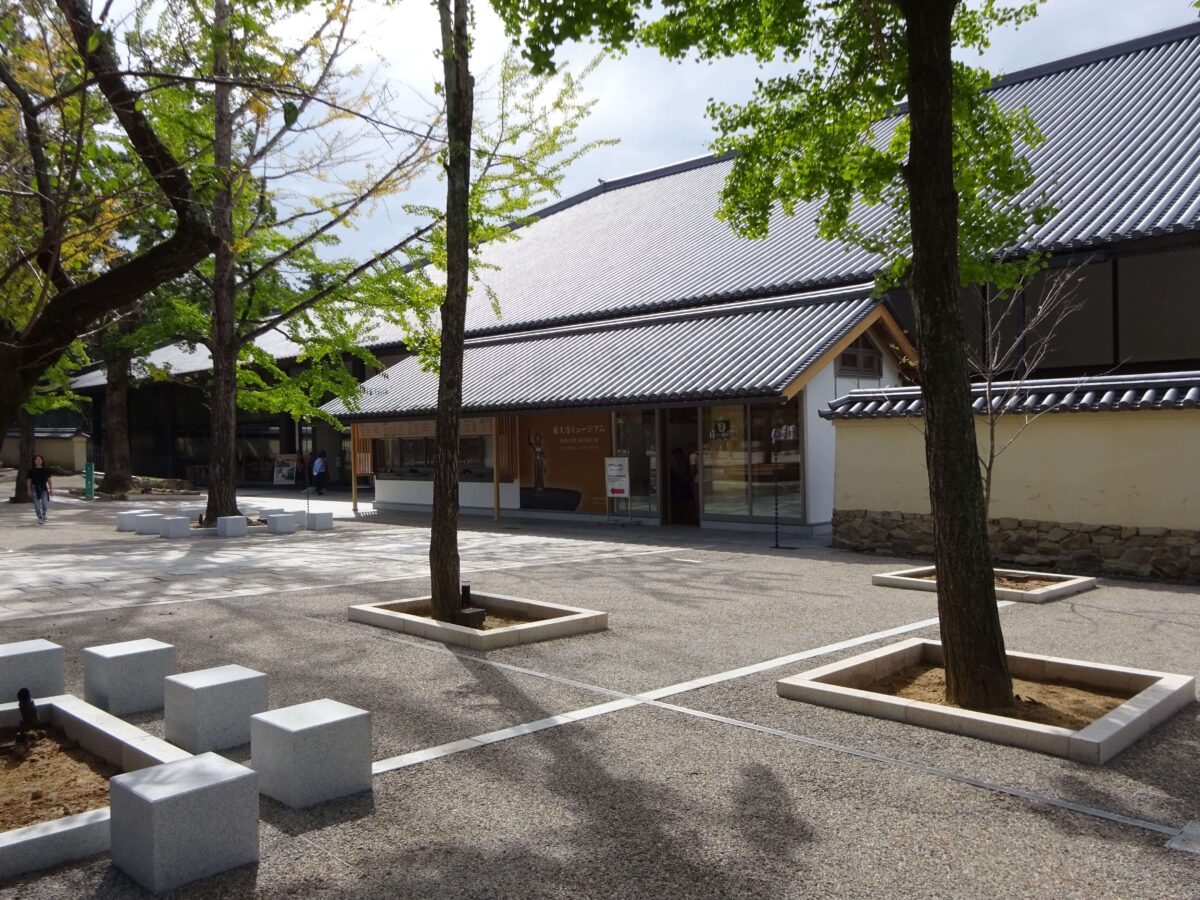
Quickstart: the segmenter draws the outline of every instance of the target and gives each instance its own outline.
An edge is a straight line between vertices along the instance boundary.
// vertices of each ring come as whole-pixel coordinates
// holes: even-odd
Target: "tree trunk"
[[[958,0],[904,0],[911,137],[906,174],[910,198],[913,260],[910,285],[914,301],[920,352],[919,366],[926,430],[926,455],[933,523],[939,613],[949,702],[970,709],[1001,709],[1014,703],[999,619],[987,535],[959,295],[957,256],[958,201],[953,168],[953,96],[951,23]]]
[[[437,0],[441,27],[447,119],[447,195],[446,218],[447,280],[445,299],[441,308],[441,337],[430,558],[433,615],[437,620],[450,621],[461,604],[460,563],[457,543],[459,442],[462,395],[463,341],[469,277],[469,208],[473,95],[473,80],[469,70],[468,41],[469,0]]]
[[[32,466],[33,457],[35,452],[35,421],[33,416],[22,408],[18,411],[17,418],[19,433],[19,441],[17,479],[13,496],[9,499],[11,503],[32,503],[32,497],[27,483],[29,470]]]
[[[105,314],[133,302],[155,288],[187,272],[210,253],[214,238],[205,206],[193,189],[189,174],[160,139],[141,108],[140,93],[128,87],[121,74],[123,68],[112,39],[100,30],[92,17],[90,5],[84,0],[58,0],[58,6],[69,26],[79,52],[137,156],[174,211],[178,222],[170,238],[82,283],[69,284],[58,268],[52,266],[49,274],[56,283],[55,293],[35,320],[19,331],[0,321],[0,383],[0,424],[15,422],[19,408],[46,370],[55,364],[72,342]],[[27,132],[31,121],[40,137],[40,128],[30,102],[24,110],[33,117],[25,119]],[[51,232],[53,222],[43,221],[43,231]],[[39,263],[56,257],[39,254]]]
[[[117,347],[106,354],[105,367],[107,376],[104,403],[104,476],[98,487],[99,492],[110,494],[127,494],[133,489],[128,412],[128,398],[132,350],[119,343]],[[127,335],[133,327],[127,315],[117,324],[118,340]]]
[[[226,39],[214,41],[214,76],[218,79],[215,88],[214,166],[221,181],[212,205],[213,227],[217,237],[212,293],[212,329],[209,347],[212,357],[212,371],[210,387],[210,443],[208,497],[203,521],[211,527],[219,517],[239,515],[236,496],[236,453],[237,341],[235,311],[236,288],[235,275],[236,257],[233,246],[232,146],[234,128],[230,102],[231,86],[221,79],[228,77],[229,8],[225,0],[216,0],[214,11],[214,33]]]

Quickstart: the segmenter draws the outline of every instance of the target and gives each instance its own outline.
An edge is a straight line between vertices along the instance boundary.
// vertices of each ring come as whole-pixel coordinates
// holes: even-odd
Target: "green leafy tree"
[[[340,233],[380,199],[405,189],[427,166],[436,114],[423,124],[402,116],[388,92],[357,81],[358,72],[344,63],[351,41],[352,2],[296,4],[271,0],[248,0],[242,3],[217,2],[212,8],[169,6],[134,38],[139,62],[157,91],[146,100],[164,118],[175,122],[181,152],[207,162],[218,243],[216,254],[167,291],[158,315],[138,335],[142,346],[174,342],[206,346],[213,364],[206,387],[210,409],[210,473],[205,521],[236,514],[236,409],[289,414],[295,418],[325,417],[318,406],[331,395],[349,397],[359,389],[344,361],[351,356],[377,366],[378,361],[363,348],[372,327],[382,321],[406,322],[413,304],[409,295],[395,289],[396,272],[383,263],[423,236],[429,226],[413,227],[388,247],[363,259],[339,257]],[[286,370],[255,341],[271,332],[282,333],[299,347],[299,367]],[[379,167],[374,158],[392,160]]]
[[[505,57],[499,75],[495,117],[490,119],[476,114],[475,85],[469,62],[471,7],[469,0],[438,0],[444,79],[440,88],[446,102],[446,144],[439,156],[447,186],[446,209],[410,206],[409,213],[426,218],[432,225],[420,242],[406,251],[409,262],[403,273],[409,295],[427,297],[440,308],[439,329],[426,317],[414,322],[411,344],[439,376],[430,557],[433,614],[449,622],[460,607],[460,562],[457,543],[459,452],[465,319],[469,294],[487,267],[478,250],[485,245],[520,238],[520,227],[534,209],[558,194],[558,188],[570,164],[603,142],[577,143],[577,129],[594,104],[583,97],[583,80],[597,63],[593,62],[577,79],[564,72],[559,80],[536,76],[512,54]],[[499,314],[502,300],[483,286]]]
[[[98,319],[184,272],[209,253],[213,239],[206,206],[196,192],[188,167],[171,153],[151,119],[143,111],[140,92],[127,81],[111,35],[96,24],[87,5],[78,0],[58,0],[57,4],[29,0],[0,7],[0,138],[6,158],[2,168],[5,241],[0,253],[0,367],[9,375],[0,381],[0,433],[10,423],[44,375]],[[135,249],[110,239],[120,219],[152,206],[162,210],[171,224],[158,242]]]
[[[999,259],[996,250],[1016,244],[1029,226],[1049,213],[1040,202],[1020,202],[1033,180],[1022,151],[1040,139],[1025,110],[1005,110],[988,91],[988,73],[954,57],[955,50],[982,51],[995,27],[1023,22],[1036,12],[1036,2],[1010,6],[991,0],[966,5],[958,0],[772,0],[765,2],[666,0],[664,14],[654,19],[644,0],[590,0],[569,4],[532,0],[493,0],[511,33],[524,36],[524,51],[539,69],[552,69],[554,49],[563,41],[597,35],[612,46],[644,41],[672,58],[694,53],[702,59],[742,55],[791,64],[790,73],[757,81],[751,100],[742,104],[711,103],[710,112],[719,133],[714,149],[738,153],[722,195],[721,215],[741,234],[765,236],[772,211],[815,216],[823,237],[866,247],[880,255],[886,266],[879,286],[904,284],[914,300],[920,353],[919,372],[925,404],[926,453],[938,575],[938,596],[949,702],[975,709],[1007,708],[1014,703],[992,577],[960,304],[962,285],[991,283],[1012,289],[1040,263]],[[868,207],[882,207],[887,215],[867,217]]]

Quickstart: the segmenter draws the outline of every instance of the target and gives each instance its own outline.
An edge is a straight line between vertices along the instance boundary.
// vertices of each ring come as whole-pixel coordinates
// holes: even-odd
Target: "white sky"
[[[620,143],[598,149],[572,167],[561,189],[565,197],[598,183],[707,153],[713,133],[704,111],[709,98],[734,102],[747,98],[762,70],[750,59],[736,59],[707,64],[667,62],[652,50],[635,50],[623,57],[605,60],[587,83],[587,90],[598,101],[580,136],[583,141],[614,137]],[[993,45],[981,61],[998,75],[1194,21],[1197,14],[1191,0],[1048,0],[1035,20],[1018,30],[1010,29],[994,34]],[[404,85],[428,98],[440,76],[440,64],[433,52],[438,40],[436,12],[429,0],[357,0],[355,14],[360,40],[355,59],[368,71],[380,66],[379,74],[394,85]],[[343,232],[342,254],[357,255],[390,242],[402,226],[401,199],[379,206],[372,218],[360,222],[357,232]],[[499,22],[486,0],[475,0],[476,22],[472,68],[479,76],[500,60],[508,44]],[[578,70],[597,53],[595,46],[571,45],[560,50],[558,58]],[[444,188],[434,180],[418,187],[416,200],[436,203]],[[140,0],[118,0],[117,9]]]

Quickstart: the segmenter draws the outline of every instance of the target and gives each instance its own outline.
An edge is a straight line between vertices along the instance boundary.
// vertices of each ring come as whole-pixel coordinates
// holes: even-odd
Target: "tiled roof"
[[[499,298],[502,316],[497,320],[483,291],[475,292],[468,314],[467,329],[475,333],[803,290],[871,279],[880,267],[879,259],[861,250],[822,240],[816,230],[817,204],[800,204],[794,217],[774,214],[766,240],[742,240],[714,216],[721,188],[732,164],[728,159],[705,158],[603,184],[543,211],[542,218],[521,230],[519,239],[484,249],[484,260],[500,269],[485,276]],[[1200,218],[1200,40],[1200,25],[1191,25],[1003,77],[994,92],[1005,108],[1027,107],[1047,140],[1028,154],[1038,179],[1030,195],[1046,190],[1058,213],[1030,232],[1022,247],[1061,250],[1081,249],[1142,237],[1196,230]],[[865,224],[882,220],[885,209],[860,210],[856,217]]]
[[[149,371],[150,367],[169,371],[175,375],[206,371],[211,367],[211,355],[208,349],[200,344],[192,347],[182,344],[175,344],[156,349],[134,364],[135,374]],[[303,349],[278,331],[271,331],[258,338],[255,343],[277,360],[292,358]],[[72,379],[71,386],[73,390],[85,390],[103,387],[107,382],[106,372],[102,366],[97,366]]]
[[[766,240],[743,240],[715,216],[719,195],[732,161],[707,157],[604,183],[549,207],[514,240],[483,248],[484,277],[500,302],[501,317],[497,319],[486,291],[474,290],[467,314],[467,334],[478,336],[795,293],[872,280],[881,261],[865,251],[820,239],[816,229],[817,204],[800,204],[793,218],[776,211]],[[1004,107],[1027,106],[1047,140],[1028,155],[1039,179],[1030,194],[1045,190],[1058,211],[1048,222],[1032,230],[1021,247],[1069,251],[1151,236],[1193,231],[1200,226],[1200,65],[1200,24],[1195,24],[1008,75],[994,89]],[[157,351],[150,360],[182,372],[208,368],[207,352],[177,347]],[[403,329],[380,322],[373,330],[372,347],[403,343]],[[882,219],[885,209],[860,209],[856,216],[865,225]],[[75,381],[79,388],[103,384],[103,372],[91,372]],[[295,346],[280,348],[279,358],[295,354]],[[879,125],[885,134],[895,119]]]
[[[582,326],[568,326],[514,336],[470,339],[464,351],[463,410],[474,414],[503,411],[776,396],[880,305],[871,297],[869,284],[796,297],[734,304],[716,308],[647,315]],[[437,376],[422,369],[416,357],[409,357],[367,381],[358,408],[351,412],[341,400],[325,404],[324,410],[344,419],[431,414],[436,408]]]
[[[992,385],[992,407],[1004,413],[1028,414],[1200,408],[1200,370],[1146,375],[1101,376],[1067,379],[1033,379],[1023,382],[997,382]],[[856,390],[831,402],[829,409],[820,411],[819,416],[828,419],[905,418],[923,415],[923,404],[919,387]],[[978,414],[986,413],[988,406],[985,385],[973,385],[973,409]]]

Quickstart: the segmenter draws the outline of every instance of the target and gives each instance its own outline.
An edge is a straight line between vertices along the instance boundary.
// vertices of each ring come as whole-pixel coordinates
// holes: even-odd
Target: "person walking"
[[[33,499],[35,511],[39,524],[44,524],[46,520],[50,498],[52,494],[52,473],[46,466],[42,455],[36,454],[33,458],[31,467],[27,473],[27,479],[29,491]]]
[[[323,495],[323,489],[327,480],[326,450],[320,450],[314,459],[312,468],[313,482],[316,491],[319,495]]]

